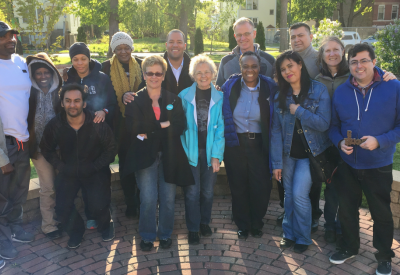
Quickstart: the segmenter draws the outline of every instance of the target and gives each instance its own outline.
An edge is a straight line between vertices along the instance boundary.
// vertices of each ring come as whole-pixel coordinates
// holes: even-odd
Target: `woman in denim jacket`
[[[275,105],[273,117],[271,148],[272,165],[274,177],[278,180],[283,179],[285,194],[284,204],[286,213],[282,224],[283,232],[283,237],[280,243],[280,248],[288,248],[294,244],[294,252],[303,253],[311,243],[311,206],[309,194],[312,183],[309,158],[306,150],[310,149],[313,155],[317,156],[331,145],[327,131],[330,125],[331,111],[331,102],[326,86],[316,81],[311,80],[303,61],[298,53],[291,51],[286,51],[276,59],[276,69],[280,92],[275,97]],[[308,145],[306,149],[302,143],[301,135],[303,130]],[[300,122],[302,129],[297,129],[296,120]]]

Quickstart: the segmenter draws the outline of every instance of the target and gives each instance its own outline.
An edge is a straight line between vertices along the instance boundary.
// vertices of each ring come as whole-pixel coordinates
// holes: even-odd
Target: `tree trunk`
[[[118,11],[118,0],[110,0],[110,6],[109,25],[109,44],[111,41],[111,39],[114,34],[119,30]],[[110,46],[107,55],[109,57],[111,57],[113,54]]]
[[[94,36],[94,27],[92,23],[91,25],[91,37],[93,40]]]
[[[354,14],[354,5],[356,4],[354,0],[351,0],[350,3],[349,7],[351,7],[349,12],[349,16],[347,22],[346,27],[352,27]]]
[[[288,49],[288,38],[287,34],[288,30],[287,25],[287,14],[288,0],[281,0],[281,7],[280,26],[280,52],[282,52]]]

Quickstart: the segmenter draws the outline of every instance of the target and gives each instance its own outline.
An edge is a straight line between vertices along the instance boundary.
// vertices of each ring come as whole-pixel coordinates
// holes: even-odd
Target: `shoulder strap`
[[[306,152],[309,156],[314,157],[312,154],[305,137],[304,132],[300,123],[298,119],[296,117],[295,121],[295,125],[296,125],[298,129],[297,128],[298,134],[299,134],[303,144]]]

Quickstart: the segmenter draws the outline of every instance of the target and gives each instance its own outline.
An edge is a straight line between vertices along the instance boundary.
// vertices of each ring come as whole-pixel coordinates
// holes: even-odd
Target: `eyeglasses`
[[[251,35],[251,32],[247,32],[243,34],[235,34],[235,36],[238,40],[239,39],[243,36],[247,38],[248,37]]]
[[[363,59],[359,61],[357,61],[355,60],[350,62],[350,66],[354,67],[358,66],[358,64],[364,65],[368,65],[366,64],[373,61],[371,60]]]
[[[163,75],[163,73],[157,72],[156,73],[150,72],[145,72],[146,76],[151,77],[155,75],[157,77],[162,77]]]
[[[201,76],[206,75],[206,76],[211,74],[211,71],[208,71],[204,72],[196,72],[195,76],[196,75],[197,76]]]

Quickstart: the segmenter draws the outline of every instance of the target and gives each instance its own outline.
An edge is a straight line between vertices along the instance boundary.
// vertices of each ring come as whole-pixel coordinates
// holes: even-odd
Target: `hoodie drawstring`
[[[355,96],[358,109],[358,115],[357,120],[360,120],[360,111],[359,104],[356,92],[355,88],[354,91]]]
[[[358,116],[357,120],[360,120],[360,111],[359,104],[356,91],[354,88],[354,92],[356,100],[358,111]],[[373,90],[373,89],[372,87],[370,93],[367,104],[365,111],[366,113],[368,110],[369,105]]]
[[[23,152],[24,150],[23,142],[19,140],[16,138],[15,139],[16,141],[18,146],[18,150],[19,152],[21,148]]]

